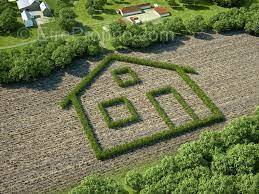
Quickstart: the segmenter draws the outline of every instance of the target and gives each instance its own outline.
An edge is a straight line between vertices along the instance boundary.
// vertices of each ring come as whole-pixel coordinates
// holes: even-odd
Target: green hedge
[[[104,101],[98,104],[99,109],[101,113],[103,116],[104,120],[107,124],[109,128],[118,129],[116,128],[124,127],[132,123],[136,122],[140,119],[139,115],[135,109],[132,103],[125,97],[118,97],[120,98],[109,99],[111,100]],[[129,111],[131,115],[129,117],[114,121],[109,115],[107,108],[118,105],[122,105],[121,104],[126,106]]]
[[[99,39],[95,36],[90,35],[83,37],[76,37],[70,40],[66,40],[62,38],[57,39],[53,38],[48,39],[44,41],[37,41],[37,42],[23,47],[18,49],[17,48],[10,50],[4,51],[0,51],[0,84],[3,83],[5,84],[13,82],[28,82],[33,81],[41,77],[45,77],[51,74],[55,69],[59,69],[64,68],[68,65],[71,64],[72,60],[78,57],[82,57],[84,55],[97,55],[101,50],[99,43]],[[95,48],[95,52],[93,52],[93,47]]]
[[[101,75],[103,71],[105,71],[113,61],[120,61],[135,64],[152,67],[159,68],[176,71],[177,67],[179,67],[186,73],[190,73],[194,74],[198,73],[191,67],[187,66],[181,66],[174,64],[165,62],[161,62],[140,58],[124,55],[116,54],[112,54],[107,56],[99,63],[99,65],[86,76],[61,102],[61,104],[62,108],[66,108],[70,101],[71,101],[70,98],[78,94],[91,85],[97,77]]]
[[[112,76],[115,81],[116,81],[119,86],[124,88],[135,85],[136,84],[140,83],[140,79],[139,79],[137,74],[129,67],[123,67],[121,68],[115,69],[111,71]],[[129,74],[131,77],[132,78],[128,80],[124,80],[120,78],[121,77],[119,76],[125,74]]]
[[[137,58],[121,55],[115,55],[115,54],[107,57],[77,85],[75,89],[61,102],[62,108],[66,108],[71,101],[75,108],[83,126],[85,130],[90,143],[96,154],[96,158],[103,160],[111,158],[145,146],[151,145],[160,141],[163,140],[178,136],[178,135],[198,128],[207,125],[222,121],[224,119],[224,115],[221,112],[216,106],[194,81],[193,82],[185,72],[196,72],[191,68],[182,67],[169,63],[157,62],[144,59],[135,59]],[[191,88],[194,92],[204,103],[211,111],[212,115],[204,119],[200,120],[195,117],[191,110],[183,100],[179,94],[173,90],[172,91],[176,97],[180,102],[187,112],[191,114],[195,119],[180,126],[175,128],[159,132],[154,134],[150,136],[145,137],[107,149],[103,149],[98,143],[98,141],[95,136],[94,131],[87,116],[84,112],[81,104],[77,96],[93,83],[109,65],[114,60],[132,63],[142,65],[149,66],[171,70],[175,70]]]
[[[198,121],[199,119],[197,115],[196,115],[194,111],[188,104],[180,94],[181,93],[178,93],[176,89],[172,88],[171,86],[167,86],[154,90],[153,90],[147,93],[147,96],[151,103],[152,103],[156,110],[170,129],[174,130],[175,128],[175,126],[171,120],[155,98],[161,95],[171,94],[175,97],[178,102],[183,108],[186,112],[186,113],[190,115],[190,116],[193,120]]]

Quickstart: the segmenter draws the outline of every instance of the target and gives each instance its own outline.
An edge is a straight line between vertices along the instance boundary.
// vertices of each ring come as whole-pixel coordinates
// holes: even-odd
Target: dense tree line
[[[0,33],[10,33],[16,30],[18,25],[17,18],[17,11],[8,0],[0,0]]]
[[[242,4],[245,0],[207,0],[207,2],[213,2],[220,6],[225,7],[232,7],[237,6]],[[199,4],[199,2],[204,2],[204,0],[180,0],[181,3],[186,4],[190,4],[192,5]]]
[[[96,55],[100,51],[99,40],[96,36],[90,36],[86,37],[82,37],[76,38],[72,40],[57,39],[51,39],[44,41],[39,41],[30,45],[26,46],[21,49],[15,49],[4,51],[0,51],[0,83],[21,82],[21,81],[26,82],[34,80],[42,76],[46,76],[50,75],[53,70],[57,68],[63,68],[71,63],[75,57],[79,57],[85,54],[90,55]]]
[[[175,155],[166,157],[156,165],[151,167],[144,171],[131,171],[126,174],[125,179],[126,184],[138,193],[145,194],[189,193],[245,193],[254,194],[259,193],[259,107],[253,115],[239,118],[232,121],[221,131],[215,131],[205,132],[201,134],[198,140],[188,143],[183,144],[176,153]],[[105,193],[126,193],[122,186],[117,182],[109,178],[105,178],[94,176],[89,176],[84,179],[79,186],[74,188],[71,193],[83,194],[92,193],[90,194]]]
[[[162,23],[156,24],[149,23],[142,25],[126,25],[121,22],[117,22],[113,23],[108,27],[114,39],[113,43],[115,47],[143,48],[147,47],[153,44],[160,42],[168,42],[172,40],[176,35],[182,35],[189,34],[194,35],[197,33],[202,32],[208,30],[213,30],[219,32],[224,32],[232,30],[244,30],[249,33],[256,35],[259,35],[259,20],[258,7],[256,4],[248,8],[232,8],[227,11],[219,13],[215,15],[208,19],[206,19],[202,16],[198,15],[184,22],[181,17],[173,17],[165,19]]]

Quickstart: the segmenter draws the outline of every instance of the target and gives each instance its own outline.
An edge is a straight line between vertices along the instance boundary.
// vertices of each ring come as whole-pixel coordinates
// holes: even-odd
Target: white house
[[[43,2],[40,4],[40,8],[44,16],[49,17],[52,15],[51,10],[48,5],[47,3]]]
[[[35,11],[40,10],[40,6],[39,8],[40,3],[39,0],[18,0],[17,3],[18,9],[21,11],[26,10]]]
[[[33,27],[34,25],[33,18],[34,18],[28,11],[24,10],[21,14],[22,19],[25,25],[25,27],[29,28],[27,27]]]

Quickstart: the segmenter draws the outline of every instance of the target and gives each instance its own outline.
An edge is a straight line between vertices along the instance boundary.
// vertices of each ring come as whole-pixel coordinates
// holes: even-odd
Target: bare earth
[[[82,78],[89,71],[96,66],[96,62],[82,60],[65,71],[56,73],[50,78],[43,79],[34,83],[14,85],[7,88],[0,86],[0,182],[0,193],[23,193],[46,192],[68,187],[75,184],[85,176],[93,172],[103,173],[120,170],[121,168],[149,161],[170,153],[182,143],[196,138],[205,128],[186,134],[174,139],[151,146],[105,161],[97,160],[85,136],[78,118],[73,108],[62,110],[58,104],[61,100]],[[258,74],[259,70],[258,49],[258,38],[244,34],[236,34],[234,35],[204,35],[203,39],[199,38],[192,38],[188,40],[179,39],[170,44],[156,47],[148,50],[144,53],[136,52],[129,54],[156,60],[170,61],[182,65],[190,65],[196,69],[199,75],[191,75],[192,79],[196,81],[226,116],[228,120],[242,115],[251,113],[259,102],[259,85]],[[90,90],[81,97],[82,101],[96,131],[97,136],[102,146],[107,147],[119,144],[141,136],[149,135],[166,127],[143,94],[148,90],[171,84],[178,90],[200,117],[206,116],[210,113],[195,97],[190,90],[183,85],[176,73],[128,64],[115,62],[110,68],[126,65],[132,67],[142,79],[143,84],[137,85],[122,91],[110,78],[109,69],[91,86]],[[98,111],[97,104],[100,100],[105,100],[116,96],[127,95],[142,116],[143,121],[116,131],[107,128]],[[180,124],[190,119],[172,97],[165,95],[158,99],[161,104],[175,124]],[[117,112],[122,116],[129,114],[121,107],[115,110],[111,109],[110,114],[116,116]],[[210,128],[211,130],[223,127],[227,123],[222,123]]]

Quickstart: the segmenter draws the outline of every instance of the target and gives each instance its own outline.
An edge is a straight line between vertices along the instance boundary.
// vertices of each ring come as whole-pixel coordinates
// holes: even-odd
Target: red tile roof
[[[138,11],[142,10],[137,6],[132,6],[128,7],[125,7],[120,9],[121,12],[125,14],[125,13],[129,13]]]
[[[151,6],[151,4],[149,3],[145,3],[143,4],[135,5],[133,6],[121,8],[120,11],[125,14],[125,13],[129,13],[133,12],[140,11],[142,7]]]
[[[164,7],[157,6],[159,7],[155,7],[154,9],[159,15],[163,15],[169,13],[169,11]]]

